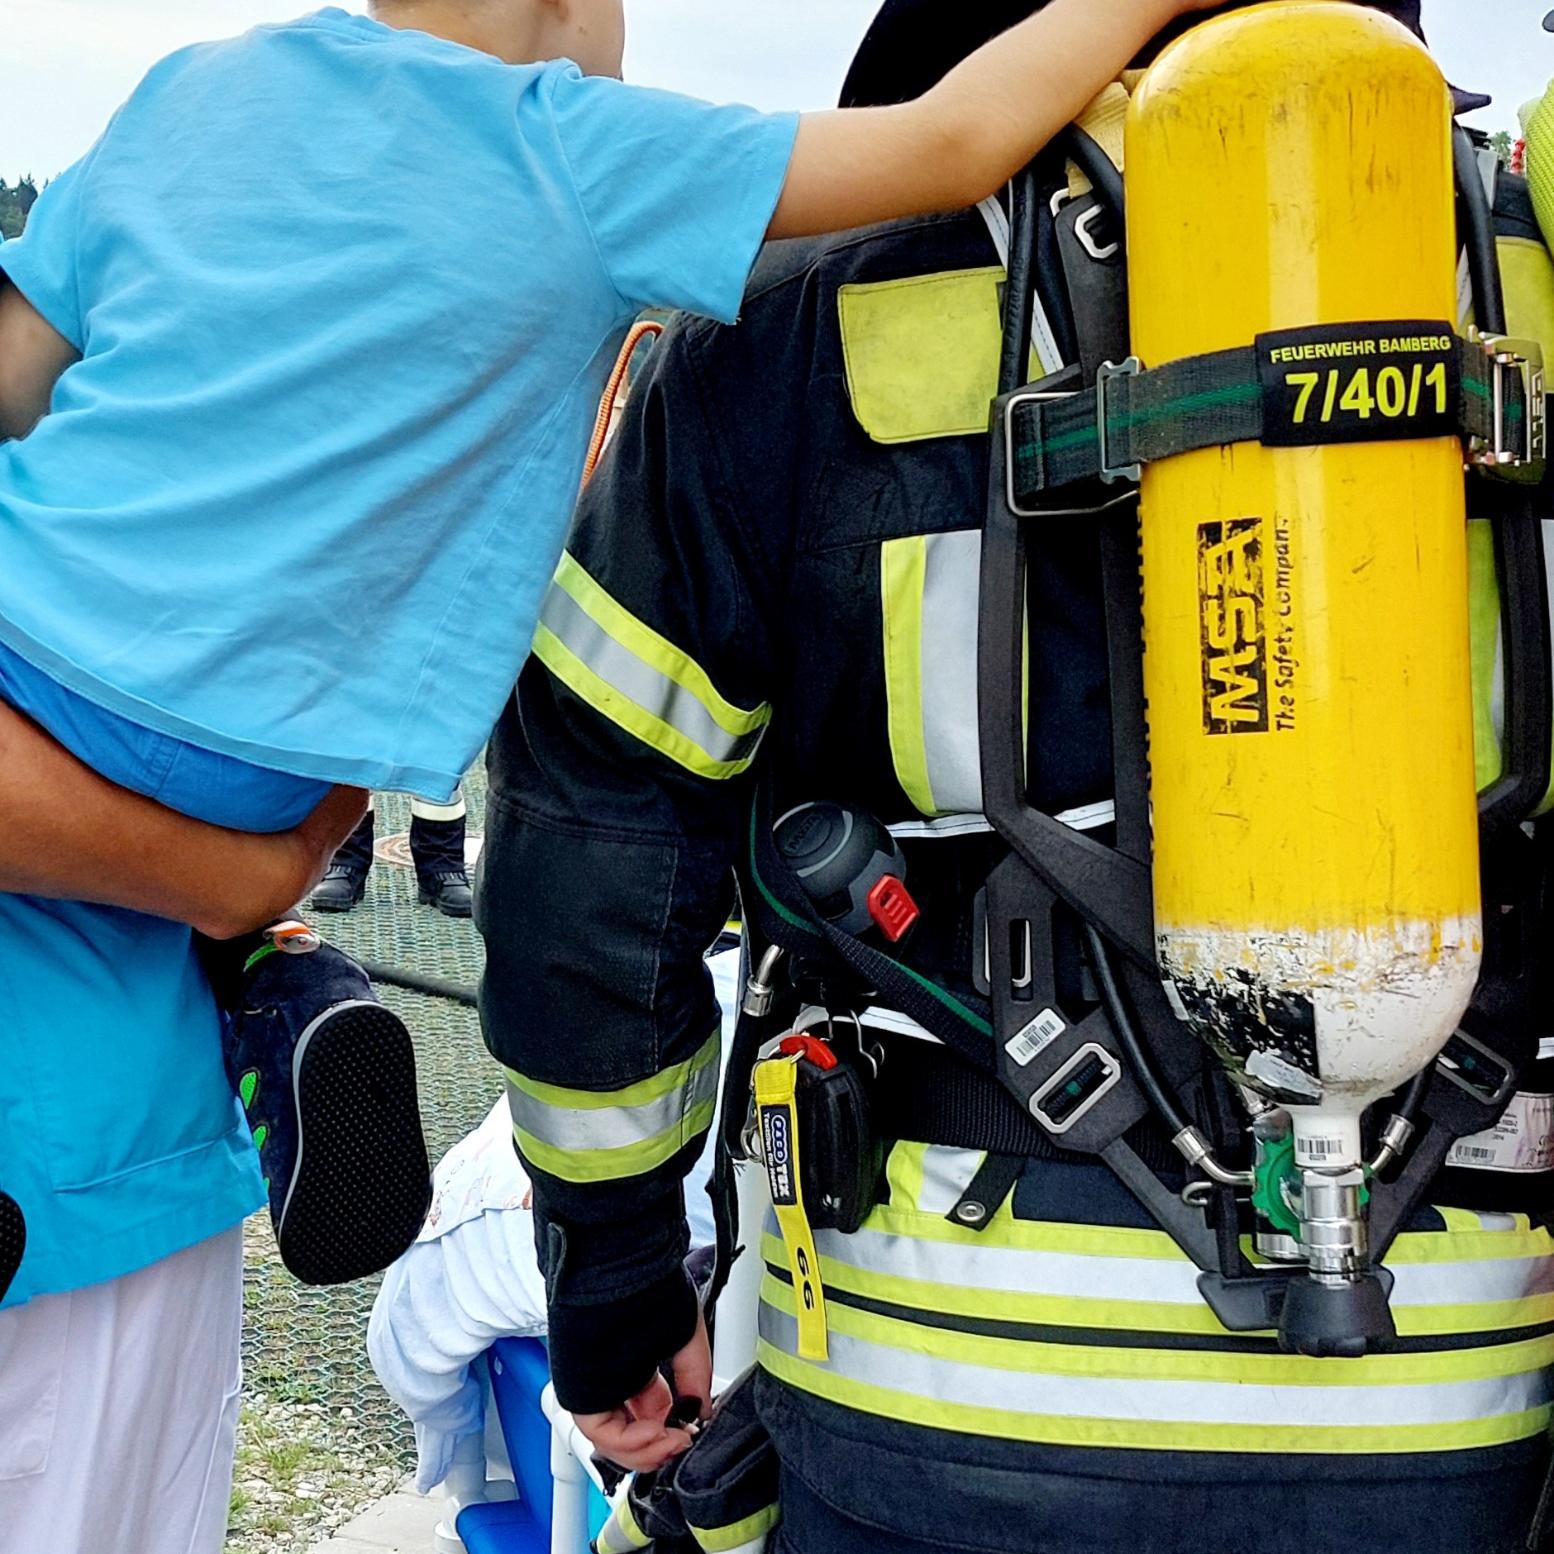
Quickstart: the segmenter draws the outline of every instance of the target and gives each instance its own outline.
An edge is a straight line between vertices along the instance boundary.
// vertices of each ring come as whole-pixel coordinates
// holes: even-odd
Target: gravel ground
[[[315,1290],[296,1285],[279,1263],[266,1213],[245,1226],[245,1389],[227,1544],[229,1554],[308,1548],[400,1483],[415,1463],[409,1424],[378,1387],[365,1352],[365,1330],[379,1280],[339,1289]],[[449,1001],[383,987],[380,996],[404,1017],[416,1040],[424,1127],[434,1160],[482,1119],[501,1088],[483,1048],[474,1011]],[[481,956],[479,938],[468,923],[454,923],[415,902],[415,880],[408,869],[380,863],[373,871],[365,903],[350,915],[320,920],[329,938],[361,956],[470,985],[478,978]],[[406,830],[409,807],[401,798],[379,796],[378,842]],[[478,770],[467,783],[472,833],[478,834],[483,817],[484,773]]]

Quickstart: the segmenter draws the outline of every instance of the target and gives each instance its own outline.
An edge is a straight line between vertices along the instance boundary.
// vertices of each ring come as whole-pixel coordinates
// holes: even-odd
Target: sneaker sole
[[[26,1244],[26,1230],[22,1212],[16,1201],[0,1190],[0,1299],[4,1298],[21,1264]]]
[[[388,1008],[370,1001],[351,1001],[326,1010],[303,1031],[293,1058],[293,1096],[298,1134],[298,1159],[276,1231],[283,1262],[298,1281],[312,1285],[341,1285],[381,1272],[408,1249],[423,1225],[431,1201],[430,1169],[419,1113],[413,1044],[403,1023]]]

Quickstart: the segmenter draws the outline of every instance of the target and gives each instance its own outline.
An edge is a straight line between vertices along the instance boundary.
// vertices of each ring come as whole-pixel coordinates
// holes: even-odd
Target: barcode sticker
[[[1346,1159],[1350,1147],[1343,1137],[1306,1136],[1296,1135],[1296,1150],[1297,1162],[1301,1164],[1322,1164],[1335,1159]]]
[[[1473,1168],[1523,1174],[1554,1170],[1554,1095],[1517,1093],[1494,1128],[1458,1141],[1447,1157],[1447,1164]]]
[[[1031,1062],[1067,1029],[1066,1024],[1056,1012],[1050,1008],[1043,1011],[1006,1043],[1006,1050],[1018,1066],[1025,1067]]]

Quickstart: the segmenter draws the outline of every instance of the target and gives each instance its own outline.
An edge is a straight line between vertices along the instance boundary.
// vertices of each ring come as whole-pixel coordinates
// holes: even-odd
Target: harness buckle
[[[1110,465],[1106,433],[1107,385],[1111,379],[1121,376],[1137,376],[1143,369],[1138,357],[1129,357],[1123,364],[1103,364],[1097,375],[1097,427],[1100,450],[1100,480],[1105,486],[1127,481],[1129,490],[1080,505],[1055,506],[1021,505],[1017,493],[1015,474],[1015,415],[1026,404],[1061,401],[1073,398],[1083,390],[1050,390],[1024,389],[1010,395],[1004,406],[1005,464],[1005,497],[1009,512],[1020,519],[1090,517],[1134,499],[1141,474],[1140,465],[1114,467]]]
[[[1539,341],[1520,337],[1485,335],[1471,328],[1467,337],[1483,350],[1489,364],[1492,401],[1492,437],[1469,439],[1467,454],[1468,463],[1495,477],[1521,483],[1536,483],[1542,479],[1547,455],[1547,429],[1543,351]],[[1513,447],[1507,428],[1510,377],[1514,372],[1520,380],[1526,409],[1522,434]]]
[[[1136,378],[1143,372],[1142,361],[1136,356],[1130,356],[1120,363],[1104,362],[1097,372],[1097,427],[1100,451],[1100,480],[1109,485],[1124,481],[1137,488],[1142,478],[1142,466],[1138,463],[1122,466],[1112,465],[1108,433],[1110,383],[1116,378]]]

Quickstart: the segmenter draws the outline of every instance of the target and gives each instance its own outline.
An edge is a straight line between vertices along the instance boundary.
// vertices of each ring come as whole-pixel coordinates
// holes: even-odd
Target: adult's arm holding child
[[[111,783],[88,768],[11,707],[0,703],[0,810],[8,819],[0,831],[0,891],[118,906],[187,923],[214,938],[234,937],[277,920],[308,892],[365,811],[366,795],[360,790],[338,786],[298,828],[281,834],[257,835],[223,829],[184,816]]]
[[[967,208],[996,191],[1077,115],[1170,22],[1183,14],[1212,9],[1220,0],[1053,0],[1052,4],[975,52],[921,98],[895,106],[805,114],[801,119],[787,179],[768,234],[775,238],[818,234],[907,216]]]

